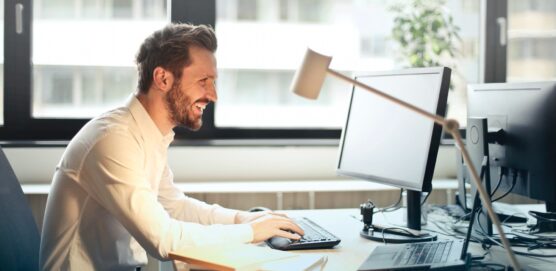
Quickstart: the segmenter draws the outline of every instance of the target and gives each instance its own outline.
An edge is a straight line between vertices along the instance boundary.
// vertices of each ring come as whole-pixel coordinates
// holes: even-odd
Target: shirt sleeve
[[[92,148],[84,161],[80,175],[81,183],[90,196],[113,215],[141,245],[148,253],[161,259],[167,259],[168,252],[187,247],[224,243],[244,243],[252,241],[253,235],[251,226],[246,224],[228,225],[204,225],[176,220],[170,216],[157,199],[156,193],[149,186],[144,173],[143,162],[146,157],[139,142],[124,132],[119,133],[111,133],[98,141]]]
[[[211,205],[196,199],[185,196],[183,192],[177,187],[175,185],[173,181],[173,174],[170,168],[166,164],[159,188],[158,199],[159,201],[173,218],[183,221],[199,223],[206,225],[211,224],[234,224],[235,217],[238,211],[230,209],[224,208],[216,204]]]

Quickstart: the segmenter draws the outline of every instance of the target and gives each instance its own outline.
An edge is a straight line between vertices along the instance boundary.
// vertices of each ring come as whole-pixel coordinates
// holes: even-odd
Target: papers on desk
[[[327,261],[327,257],[323,255],[311,254],[299,254],[271,249],[267,247],[263,247],[247,244],[212,246],[191,248],[169,253],[171,259],[185,262],[189,264],[213,270],[238,271],[264,270],[269,271],[281,270],[306,271],[313,271],[322,270]]]

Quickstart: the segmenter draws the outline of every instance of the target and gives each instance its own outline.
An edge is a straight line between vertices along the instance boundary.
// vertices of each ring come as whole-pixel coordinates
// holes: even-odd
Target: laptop
[[[445,240],[417,243],[387,245],[376,247],[363,264],[359,267],[358,271],[393,270],[465,270],[466,264],[467,253],[462,251],[466,248],[465,243],[468,239],[463,240]]]
[[[442,240],[417,243],[397,244],[377,246],[358,269],[360,271],[397,270],[465,270],[469,261],[470,256],[467,252],[476,212],[478,208],[473,208],[467,234],[465,239]],[[476,202],[478,196],[476,195]]]

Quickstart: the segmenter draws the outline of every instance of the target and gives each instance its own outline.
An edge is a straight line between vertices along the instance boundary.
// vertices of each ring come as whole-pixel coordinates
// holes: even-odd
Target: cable
[[[422,207],[432,192],[433,191],[429,192],[428,192],[424,199],[422,201],[420,205]]]
[[[512,250],[514,253],[515,254],[525,256],[532,257],[549,258],[556,257],[556,254],[542,254],[526,252],[517,251],[512,249]],[[489,236],[484,236],[488,239],[493,243],[503,248],[504,248],[502,244],[496,240]]]
[[[505,171],[506,171],[504,167],[499,168],[500,172],[499,171],[499,176],[498,181],[495,187],[492,191],[490,197],[492,198],[495,194],[496,192],[499,188],[502,182],[503,176],[505,175]]]
[[[541,221],[548,222],[556,222],[556,219],[554,218],[550,218],[544,217],[539,214],[541,214],[540,212],[532,211],[528,211],[528,214],[532,216],[534,218]]]
[[[401,188],[400,191],[398,200],[393,204],[382,208],[378,208],[374,210],[373,214],[381,212],[381,213],[386,212],[391,212],[397,210],[401,208],[401,203],[403,195],[403,188]]]
[[[461,215],[458,219],[457,217],[456,223],[461,222],[459,221],[466,220],[464,219],[472,214],[471,210],[470,212],[466,213],[462,216]]]
[[[510,240],[513,246],[518,246],[527,247],[529,251],[535,249],[546,247],[556,246],[556,242],[550,243],[545,241],[544,243],[539,243],[537,239],[537,241],[529,241],[519,237],[518,235]],[[524,256],[533,257],[549,258],[556,257],[556,254],[543,254],[517,251],[512,249],[515,254]],[[502,244],[487,234],[481,223],[478,218],[477,223],[481,230],[481,234],[493,244],[497,245],[504,248]],[[478,213],[482,212],[481,208]]]
[[[438,223],[440,222],[434,221],[429,221],[433,224],[438,228],[438,231],[430,229],[423,229],[421,230],[429,231],[441,234],[447,236],[456,237],[454,238],[459,238],[461,237],[455,234],[450,232],[444,228]]]
[[[384,237],[385,232],[388,233],[388,230],[392,230],[393,229],[402,231],[410,235],[412,235],[412,234],[409,230],[399,227],[384,227],[386,228],[382,228],[381,233],[382,233],[382,237],[384,244],[387,244],[385,236]]]
[[[502,195],[497,198],[492,200],[492,202],[498,201],[499,200],[503,198],[509,194],[514,188],[517,182],[518,173],[517,170],[514,170],[514,172],[512,184],[510,188]]]

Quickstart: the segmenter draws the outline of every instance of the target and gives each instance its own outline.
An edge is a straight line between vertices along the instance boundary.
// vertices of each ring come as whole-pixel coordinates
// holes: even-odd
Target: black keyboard
[[[452,247],[453,241],[434,241],[436,242],[418,243],[413,243],[406,246],[404,250],[400,251],[396,257],[396,265],[413,265],[424,264],[441,263],[446,261],[450,252]]]
[[[304,231],[305,233],[300,240],[293,240],[281,237],[274,237],[266,240],[266,243],[271,247],[275,249],[284,250],[311,249],[317,249],[332,248],[341,242],[341,240],[311,220],[305,217],[301,217],[297,218],[293,218],[296,224],[300,226]]]

